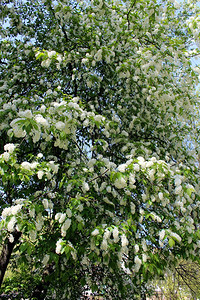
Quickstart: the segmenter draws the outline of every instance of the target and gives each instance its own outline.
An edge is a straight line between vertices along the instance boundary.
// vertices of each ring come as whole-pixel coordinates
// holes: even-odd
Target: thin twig
[[[88,180],[89,183],[105,175],[109,170],[110,169],[106,169],[103,173],[97,176],[89,181]]]

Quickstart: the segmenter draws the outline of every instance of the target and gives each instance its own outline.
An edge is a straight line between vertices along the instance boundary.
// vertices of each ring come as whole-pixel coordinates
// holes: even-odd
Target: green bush
[[[30,299],[30,297],[40,281],[40,277],[36,270],[34,272],[29,266],[23,265],[22,265],[16,270],[9,271],[9,272],[4,281],[0,289],[0,296],[3,300],[5,298],[11,297],[11,299]]]

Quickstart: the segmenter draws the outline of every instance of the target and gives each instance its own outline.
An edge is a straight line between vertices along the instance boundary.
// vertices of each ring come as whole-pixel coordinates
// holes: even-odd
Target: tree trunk
[[[3,246],[0,257],[0,288],[6,271],[12,252],[14,247],[18,241],[21,235],[21,232],[16,231],[12,233],[13,237],[14,237],[14,241],[11,243],[7,238]]]

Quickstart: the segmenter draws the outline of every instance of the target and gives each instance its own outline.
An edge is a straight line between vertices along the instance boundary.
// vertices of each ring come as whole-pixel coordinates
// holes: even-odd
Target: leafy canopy
[[[0,82],[1,99],[0,122],[0,191],[1,231],[0,240],[2,244],[15,242],[14,234],[17,230],[22,233],[15,247],[18,263],[31,263],[42,275],[46,268],[51,268],[48,278],[49,294],[63,295],[69,299],[77,299],[87,289],[99,292],[109,299],[131,299],[147,289],[149,280],[161,275],[180,258],[198,259],[200,246],[199,215],[200,217],[198,154],[198,126],[197,121],[199,96],[196,90],[199,80],[200,68],[191,64],[191,58],[200,55],[199,8],[195,1],[179,4],[175,1],[137,0],[123,1],[107,0],[69,1],[33,0],[29,1],[1,1]]]

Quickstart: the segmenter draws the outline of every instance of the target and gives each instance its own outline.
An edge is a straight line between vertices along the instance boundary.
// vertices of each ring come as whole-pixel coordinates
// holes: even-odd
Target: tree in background
[[[175,270],[176,270],[176,275],[178,284],[184,289],[190,292],[190,293],[194,300],[200,297],[200,267],[199,263],[195,262],[187,261],[181,261]]]
[[[161,276],[181,258],[195,260],[199,257],[200,242],[199,221],[200,212],[198,155],[199,129],[196,120],[199,109],[199,96],[195,88],[199,82],[199,67],[191,65],[191,57],[199,56],[199,8],[194,0],[180,5],[173,1],[108,1],[24,0],[20,1],[1,1],[0,90],[1,94],[0,125],[0,191],[1,229],[0,282],[1,284],[9,262],[18,266],[26,264],[32,266],[40,280],[28,297],[54,298],[77,299],[88,289],[99,293],[109,299],[133,299],[139,295],[144,299],[150,281],[156,276]]]
[[[155,280],[153,284],[154,287],[153,290],[157,289],[159,294],[158,298],[169,300],[178,299],[182,300],[183,299],[198,299],[200,295],[200,268],[199,263],[196,262],[182,261],[172,270],[171,268],[170,272],[166,273],[164,280]]]

